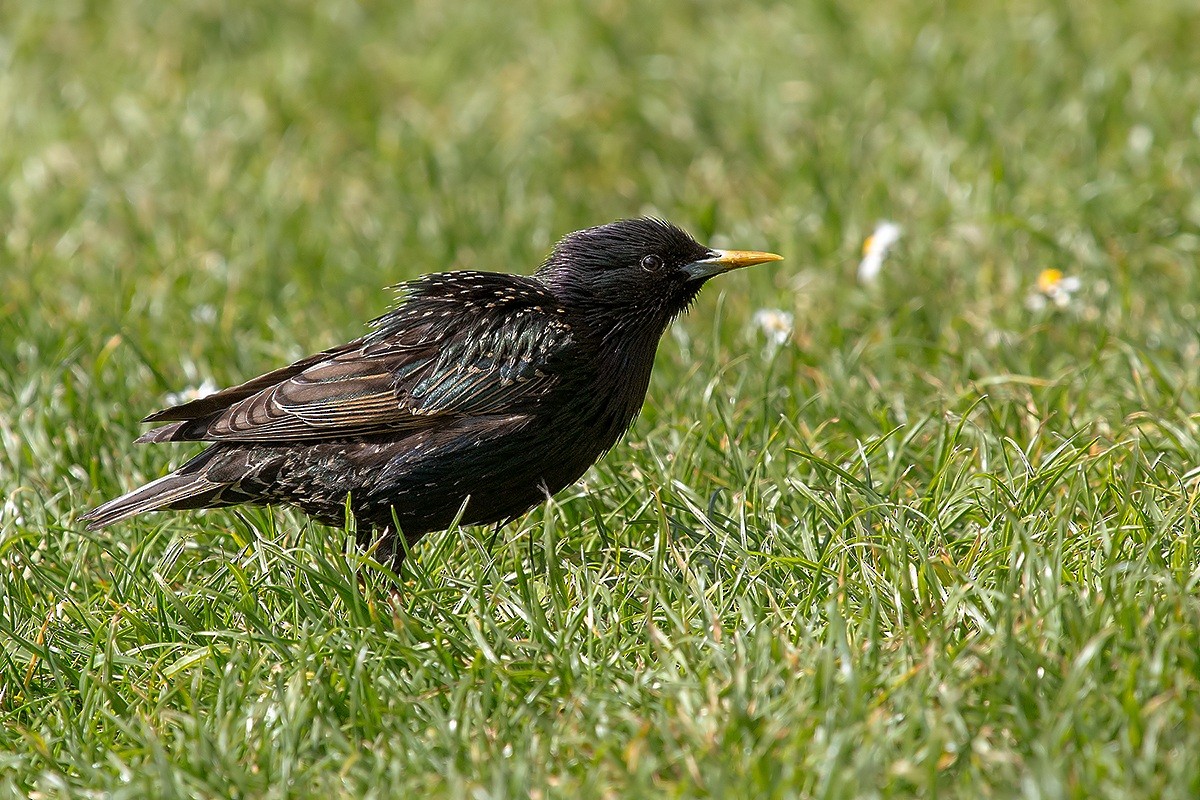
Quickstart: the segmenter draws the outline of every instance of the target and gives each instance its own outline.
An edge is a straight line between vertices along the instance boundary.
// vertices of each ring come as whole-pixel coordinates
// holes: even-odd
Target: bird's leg
[[[404,565],[408,551],[412,545],[404,534],[395,518],[394,510],[392,523],[379,529],[380,548],[386,548],[385,552],[380,554],[380,561],[393,570],[397,578],[397,583],[387,588],[388,599],[394,616],[396,609],[402,608],[404,597],[402,590],[405,585],[404,573]]]
[[[489,555],[493,554],[494,549],[499,533],[506,521],[502,520],[497,522],[494,527],[493,531],[488,543],[488,551]]]

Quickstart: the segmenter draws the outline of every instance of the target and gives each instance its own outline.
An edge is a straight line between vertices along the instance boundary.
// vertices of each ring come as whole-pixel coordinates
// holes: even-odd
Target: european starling
[[[143,422],[164,424],[139,437],[138,442],[205,441],[214,444],[173,472],[92,510],[82,517],[92,530],[153,509],[200,509],[246,503],[295,505],[325,524],[342,525],[348,506],[361,530],[383,535],[382,554],[399,562],[405,551],[394,544],[396,522],[410,546],[428,532],[447,528],[462,508],[462,524],[502,523],[516,518],[576,480],[624,434],[644,402],[657,345],[669,322],[688,308],[707,279],[728,270],[781,259],[772,253],[707,249],[678,227],[656,219],[631,219],[575,232],[564,237],[533,276],[466,271],[431,274],[402,285],[399,305],[373,321],[367,335],[218,393],[150,414]]]

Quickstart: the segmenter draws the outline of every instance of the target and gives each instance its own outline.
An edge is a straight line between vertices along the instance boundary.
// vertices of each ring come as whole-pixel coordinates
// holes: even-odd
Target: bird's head
[[[779,260],[781,256],[765,252],[721,250],[705,247],[680,228],[659,219],[641,218],[620,221],[571,233],[560,240],[537,274],[561,299],[589,314],[623,323],[637,321],[660,329],[687,308],[705,282],[718,274],[742,267]]]

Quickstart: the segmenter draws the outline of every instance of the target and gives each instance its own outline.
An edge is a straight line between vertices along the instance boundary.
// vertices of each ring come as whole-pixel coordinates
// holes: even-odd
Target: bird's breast
[[[643,405],[649,385],[655,350],[653,346],[637,348],[632,347],[614,348],[598,354],[591,363],[595,365],[585,381],[580,381],[563,406],[566,427],[575,428],[577,437],[588,442],[596,451],[596,457],[611,448],[627,430]]]

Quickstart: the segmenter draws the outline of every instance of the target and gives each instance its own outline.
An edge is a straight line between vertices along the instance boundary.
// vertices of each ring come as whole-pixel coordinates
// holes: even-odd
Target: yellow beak
[[[740,268],[781,260],[784,258],[774,253],[738,250],[711,250],[711,257],[693,262],[684,268],[691,279],[704,279],[725,272]]]

